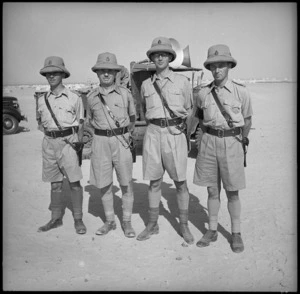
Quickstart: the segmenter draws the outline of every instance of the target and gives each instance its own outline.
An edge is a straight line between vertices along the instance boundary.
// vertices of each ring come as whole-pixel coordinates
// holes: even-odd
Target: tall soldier
[[[106,220],[104,225],[96,231],[96,235],[105,235],[110,231],[116,229],[115,215],[114,211],[112,187],[113,183],[113,170],[115,169],[117,177],[122,193],[122,201],[123,215],[122,226],[125,236],[130,238],[135,237],[135,232],[131,224],[131,219],[134,197],[133,198],[132,177],[133,161],[131,151],[132,146],[131,135],[135,125],[136,112],[134,102],[131,93],[126,87],[116,84],[116,79],[117,73],[121,70],[121,66],[117,64],[116,55],[106,52],[98,55],[97,63],[91,68],[99,77],[100,86],[90,93],[88,97],[87,117],[89,123],[94,129],[94,135],[92,145],[90,176],[90,183],[100,189],[100,193],[105,213]]]
[[[83,215],[82,211],[83,197],[83,190],[81,186],[80,181],[83,177],[76,150],[74,150],[75,146],[75,142],[82,142],[83,133],[84,111],[82,100],[79,96],[68,89],[63,85],[62,80],[69,77],[70,73],[65,67],[63,58],[55,56],[50,56],[45,59],[44,67],[40,70],[40,74],[45,76],[50,86],[50,91],[38,99],[37,104],[37,111],[39,118],[39,122],[45,135],[42,144],[43,168],[42,179],[46,182],[51,182],[51,201],[49,209],[51,210],[51,220],[45,225],[39,228],[37,232],[44,232],[58,227],[63,224],[62,220],[64,212],[64,206],[62,198],[63,177],[67,177],[71,190],[71,197],[73,209],[74,224],[77,234],[86,234],[86,228],[82,220]]]
[[[213,45],[208,50],[208,58],[204,63],[204,67],[212,72],[214,81],[201,88],[195,95],[196,112],[200,122],[200,127],[198,133],[198,153],[195,165],[194,180],[195,185],[206,186],[208,191],[208,198],[207,203],[209,218],[209,229],[196,245],[201,248],[207,246],[212,242],[217,240],[218,213],[220,206],[220,202],[221,180],[228,199],[228,209],[231,219],[232,240],[231,245],[232,250],[237,253],[244,251],[244,245],[241,236],[240,224],[241,206],[238,191],[245,188],[245,174],[243,162],[244,158],[243,147],[249,144],[248,136],[252,122],[253,111],[249,93],[245,85],[239,83],[231,80],[228,77],[229,70],[235,67],[237,62],[231,55],[229,48],[225,45]]]
[[[151,235],[159,232],[158,220],[159,214],[159,205],[161,197],[161,186],[163,179],[163,175],[166,170],[176,186],[176,196],[179,209],[180,231],[185,241],[189,244],[193,243],[194,239],[188,227],[188,218],[189,192],[187,187],[186,178],[188,151],[188,146],[186,136],[186,119],[190,117],[192,109],[192,89],[187,77],[173,72],[169,67],[169,63],[176,58],[176,53],[172,48],[170,40],[165,37],[158,37],[153,40],[151,47],[147,52],[149,59],[153,61],[156,67],[156,71],[153,76],[142,83],[141,89],[141,93],[147,125],[143,143],[143,175],[145,180],[150,180],[148,195],[149,207],[149,220],[145,230],[138,235],[137,240],[143,241],[151,237]]]

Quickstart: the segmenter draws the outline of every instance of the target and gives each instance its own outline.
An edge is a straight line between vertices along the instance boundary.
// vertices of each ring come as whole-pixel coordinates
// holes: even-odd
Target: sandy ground
[[[62,227],[43,233],[37,233],[37,228],[50,220],[50,213],[48,209],[50,195],[50,184],[41,182],[42,161],[41,156],[41,145],[43,134],[37,130],[35,119],[35,103],[32,88],[13,88],[12,94],[18,96],[22,111],[28,116],[29,122],[21,122],[19,134],[3,136],[3,290],[25,290],[78,291],[82,290],[153,291],[271,291],[285,292],[297,291],[297,195],[296,174],[297,170],[296,149],[296,84],[286,83],[248,84],[253,100],[254,115],[247,160],[247,189],[240,191],[242,206],[242,234],[246,250],[239,254],[233,253],[229,246],[230,224],[225,193],[222,189],[219,219],[219,239],[206,248],[199,248],[194,244],[187,247],[178,233],[178,212],[176,208],[175,187],[169,177],[165,173],[159,219],[160,233],[144,242],[125,238],[120,226],[121,208],[120,189],[114,180],[115,207],[117,216],[117,229],[104,236],[98,236],[94,234],[103,222],[103,209],[96,189],[88,183],[90,160],[84,160],[82,167],[84,177],[81,183],[84,188],[84,221],[88,230],[86,235],[77,235],[74,229],[71,211],[67,208]],[[207,190],[192,183],[196,152],[194,148],[188,160],[188,184],[190,192],[190,207],[189,226],[197,242],[207,229]],[[132,221],[137,234],[142,231],[147,221],[147,193],[148,183],[142,179],[142,158],[139,154],[133,170],[135,198]],[[66,184],[64,196],[68,199],[69,191]]]

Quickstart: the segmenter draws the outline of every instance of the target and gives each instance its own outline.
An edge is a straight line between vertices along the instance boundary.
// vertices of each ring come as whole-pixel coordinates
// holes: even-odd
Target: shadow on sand
[[[180,235],[179,226],[179,213],[176,196],[176,187],[173,188],[171,184],[163,182],[161,188],[162,192],[162,196],[166,201],[167,208],[165,207],[161,200],[160,205],[160,210],[159,215],[164,217],[170,224],[176,232]],[[148,220],[148,185],[143,183],[136,183],[136,179],[133,179],[134,202],[133,207],[133,214],[139,214],[146,227]],[[197,197],[190,193],[189,210],[189,222],[193,224],[202,234],[205,234],[207,230],[204,225],[209,222],[208,221],[207,209],[202,205]],[[92,215],[101,219],[104,224],[105,220],[105,216],[99,189],[92,185],[85,186],[85,191],[90,194],[88,206],[88,213],[92,214]],[[122,222],[122,198],[115,194],[121,189],[114,185],[113,188],[113,196],[115,213],[120,222]],[[231,235],[224,227],[219,224],[218,226],[218,230],[230,243]]]

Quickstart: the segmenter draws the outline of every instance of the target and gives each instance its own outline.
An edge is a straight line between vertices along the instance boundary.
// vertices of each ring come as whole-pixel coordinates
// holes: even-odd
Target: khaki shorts
[[[187,141],[184,133],[177,135],[173,135],[169,133],[168,128],[162,128],[151,123],[147,126],[143,142],[143,174],[144,180],[156,180],[162,178],[165,171],[166,170],[173,181],[186,181],[187,161],[188,154],[187,151]],[[171,131],[175,133],[180,132],[174,127],[170,127]]]
[[[228,191],[235,191],[243,189],[246,187],[245,180],[245,173],[243,164],[244,160],[244,155],[242,145],[235,137],[227,137],[221,138],[205,133],[203,133],[199,151],[196,159],[193,183],[200,186],[213,187],[217,187],[220,180],[222,181],[224,189]]]
[[[127,145],[122,136],[113,136],[111,137],[94,135],[92,145],[91,159],[90,174],[90,184],[91,184],[99,188],[105,187],[113,182],[113,169],[115,169],[118,182],[122,186],[127,186],[132,179],[133,161],[131,152],[129,148],[125,148],[120,141],[122,141],[126,147]],[[123,136],[128,140],[129,135],[128,133]]]
[[[63,139],[67,139],[71,142],[78,142],[78,134],[73,134],[66,137],[53,138],[46,136],[44,136],[42,144],[43,169],[42,176],[42,180],[45,182],[56,182],[63,181],[64,175],[71,183],[79,181],[83,178],[82,173],[81,167],[79,165],[78,158],[76,152],[70,145],[66,143]]]

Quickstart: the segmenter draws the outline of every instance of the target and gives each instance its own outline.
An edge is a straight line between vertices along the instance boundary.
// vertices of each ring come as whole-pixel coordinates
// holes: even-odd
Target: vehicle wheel
[[[19,126],[19,122],[14,116],[7,114],[3,114],[3,133],[6,134],[13,134],[17,132]]]
[[[91,148],[93,137],[93,131],[91,129],[87,128],[85,128],[83,132],[83,136],[84,148],[82,154],[82,159],[90,159],[91,153]]]

